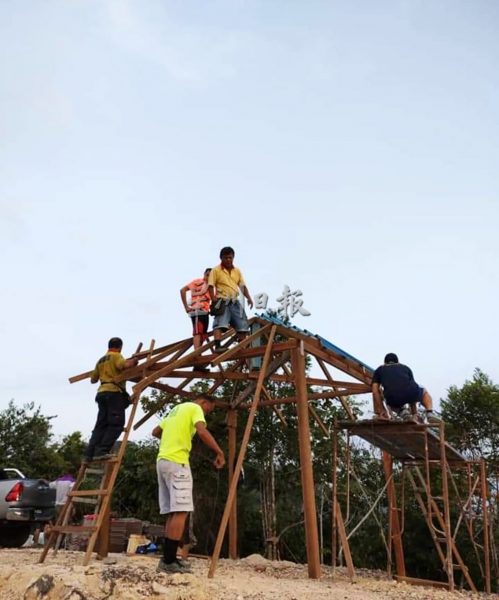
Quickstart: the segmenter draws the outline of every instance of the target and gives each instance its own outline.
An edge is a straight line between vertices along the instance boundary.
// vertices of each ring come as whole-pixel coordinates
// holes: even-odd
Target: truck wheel
[[[0,546],[7,548],[17,548],[22,546],[27,540],[30,534],[31,529],[30,525],[26,525],[22,524],[24,525],[5,527],[0,530]]]

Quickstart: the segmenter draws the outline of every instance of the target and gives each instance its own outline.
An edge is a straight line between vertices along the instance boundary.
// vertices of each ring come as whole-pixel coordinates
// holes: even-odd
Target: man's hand
[[[218,453],[213,463],[215,467],[215,468],[220,469],[224,467],[225,463],[225,458],[223,453]]]

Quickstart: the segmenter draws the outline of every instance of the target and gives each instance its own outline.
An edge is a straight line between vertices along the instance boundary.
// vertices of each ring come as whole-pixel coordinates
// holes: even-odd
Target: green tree
[[[64,469],[64,459],[57,453],[57,449],[52,442],[53,435],[51,429],[51,417],[42,415],[40,406],[35,408],[34,403],[28,403],[19,408],[12,399],[7,408],[0,412],[0,462],[2,466],[19,468],[27,477],[44,477],[48,479],[58,476]]]
[[[446,432],[448,441],[458,449],[473,458],[485,457],[496,469],[499,464],[499,386],[493,383],[490,377],[477,368],[474,372],[472,380],[467,380],[461,388],[454,386],[449,387],[447,398],[441,402],[443,419],[447,425]]]

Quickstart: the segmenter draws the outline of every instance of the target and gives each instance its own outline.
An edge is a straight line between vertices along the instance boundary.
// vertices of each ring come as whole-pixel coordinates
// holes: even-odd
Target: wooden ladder
[[[107,555],[109,538],[109,522],[110,506],[113,490],[121,463],[123,459],[130,432],[133,424],[137,408],[139,395],[134,394],[131,398],[131,410],[124,430],[124,434],[117,455],[107,459],[95,459],[81,464],[74,487],[69,493],[65,504],[61,511],[55,524],[52,528],[41,554],[39,562],[43,563],[50,549],[54,548],[54,556],[60,547],[64,534],[89,534],[88,542],[83,564],[87,566],[98,541],[99,545],[97,550],[101,559]],[[70,525],[69,521],[73,512],[74,505],[78,503],[94,505],[94,522],[89,525]],[[100,477],[100,484],[92,489],[82,489],[88,475]]]
[[[412,469],[407,471],[408,478],[411,485],[417,502],[428,524],[429,531],[442,564],[443,569],[447,572],[449,568],[462,571],[463,574],[472,592],[477,592],[477,589],[469,573],[468,569],[457,548],[455,541],[451,535],[449,539],[445,535],[445,523],[443,511],[439,506],[437,502],[440,498],[432,495],[430,490],[420,469],[418,466],[413,466]],[[446,551],[449,544],[453,559],[453,564],[447,566]],[[425,502],[424,496],[426,496],[427,502]]]

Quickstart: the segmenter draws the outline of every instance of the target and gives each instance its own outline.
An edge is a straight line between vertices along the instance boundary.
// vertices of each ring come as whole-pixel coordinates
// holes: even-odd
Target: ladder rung
[[[96,527],[94,525],[88,526],[66,525],[56,525],[52,527],[52,531],[58,533],[90,533],[94,531]]]
[[[97,469],[87,468],[85,472],[85,474],[92,475],[103,475],[104,473],[104,469]]]
[[[98,500],[94,498],[89,498],[83,497],[77,498],[79,497],[76,497],[72,499],[73,504],[74,503],[80,503],[85,504],[96,505],[98,502]]]
[[[102,496],[108,495],[108,490],[106,489],[101,489],[97,490],[82,490],[70,491],[69,496],[73,498],[76,497]]]

